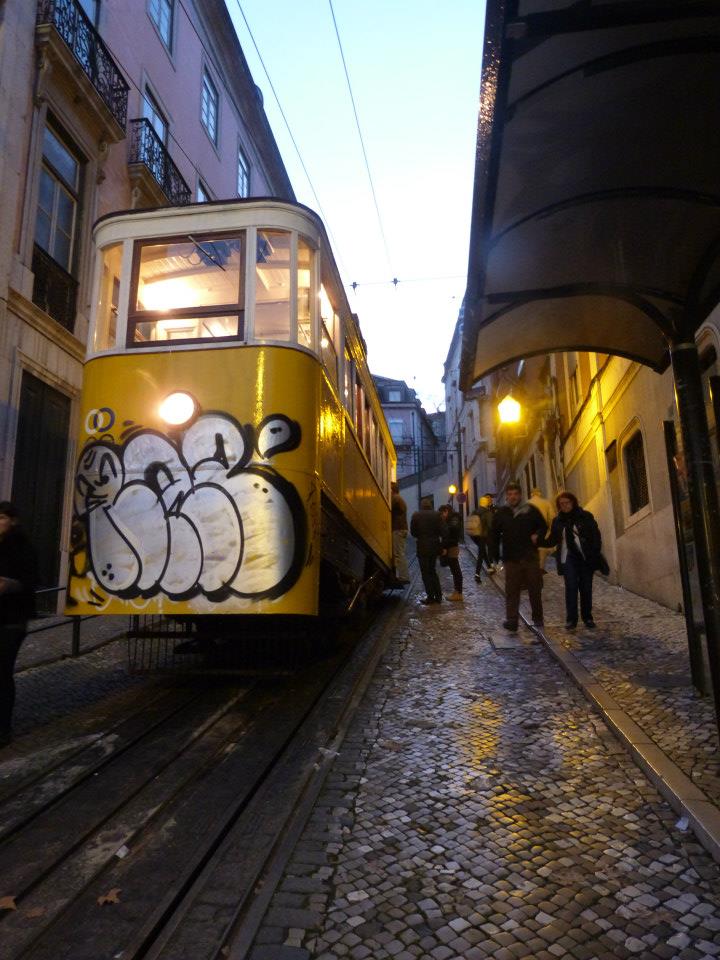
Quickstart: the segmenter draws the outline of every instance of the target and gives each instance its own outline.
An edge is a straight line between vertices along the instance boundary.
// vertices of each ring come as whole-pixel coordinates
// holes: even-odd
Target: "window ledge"
[[[74,359],[82,363],[85,359],[86,351],[84,343],[68,331],[37,306],[30,300],[12,288],[10,288],[8,298],[8,309],[31,327],[59,346]]]

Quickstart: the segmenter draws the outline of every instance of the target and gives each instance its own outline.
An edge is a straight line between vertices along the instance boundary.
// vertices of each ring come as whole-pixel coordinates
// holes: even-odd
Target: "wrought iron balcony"
[[[169,204],[182,205],[192,202],[192,192],[170,156],[164,144],[148,119],[142,118],[130,120],[131,132],[130,157],[129,161],[130,165],[141,165],[147,169]]]
[[[33,254],[32,267],[34,278],[32,298],[34,303],[69,331],[73,333],[75,321],[78,282],[69,274],[46,252],[35,243]]]
[[[75,0],[39,0],[37,17],[37,27],[39,36],[47,26],[53,26],[111,114],[124,136],[127,121],[128,85],[110,53],[84,11]]]

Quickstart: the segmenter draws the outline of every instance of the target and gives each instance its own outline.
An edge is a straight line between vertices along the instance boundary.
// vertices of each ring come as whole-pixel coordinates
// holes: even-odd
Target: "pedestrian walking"
[[[493,572],[493,567],[488,550],[488,544],[494,511],[492,504],[492,495],[486,494],[481,497],[478,505],[470,514],[466,522],[465,529],[477,549],[475,572],[475,581],[480,584],[483,563],[489,572]]]
[[[442,522],[440,565],[449,567],[453,580],[453,592],[446,598],[450,601],[463,601],[463,577],[459,561],[460,540],[462,533],[462,523],[460,514],[449,505],[445,504],[440,507],[439,511]]]
[[[12,720],[15,697],[14,669],[16,657],[26,634],[27,621],[35,615],[34,594],[36,583],[36,560],[33,548],[19,525],[17,509],[8,501],[1,501],[0,506],[0,747],[7,745],[12,739]]]
[[[391,484],[391,521],[395,583],[400,586],[409,583],[409,575],[406,549],[408,533],[407,504],[400,494],[398,483],[394,481]]]
[[[528,502],[537,508],[543,517],[547,525],[548,530],[550,530],[552,522],[555,517],[557,512],[553,504],[543,496],[542,492],[538,487],[534,487],[531,492]],[[541,571],[546,573],[546,564],[548,556],[554,551],[551,548],[539,547],[539,560]]]
[[[501,549],[505,572],[506,618],[502,625],[509,631],[516,631],[518,627],[520,595],[523,589],[527,589],[530,600],[533,624],[539,627],[543,626],[542,587],[542,574],[540,569],[537,542],[543,540],[547,532],[547,524],[538,510],[528,502],[522,502],[522,492],[519,484],[513,481],[506,485],[505,492],[506,505],[497,509],[493,519],[490,548],[492,559],[499,560]]]
[[[578,616],[578,593],[580,600],[580,614],[586,627],[595,629],[592,610],[593,574],[597,570],[607,574],[609,569],[602,553],[601,533],[593,515],[580,507],[576,496],[568,491],[563,491],[556,497],[557,515],[553,520],[545,545],[555,547],[558,573],[564,578],[566,615],[566,629],[571,630],[577,628]]]
[[[410,533],[416,540],[416,551],[421,574],[426,593],[426,597],[421,600],[422,604],[431,604],[442,603],[442,592],[437,570],[437,560],[441,550],[442,522],[439,512],[435,511],[429,498],[423,498],[420,503],[420,510],[413,513],[410,523]]]

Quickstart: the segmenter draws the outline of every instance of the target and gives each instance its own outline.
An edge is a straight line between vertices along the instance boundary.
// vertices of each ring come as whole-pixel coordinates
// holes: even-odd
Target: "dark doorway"
[[[61,528],[68,441],[68,431],[71,402],[69,398],[25,371],[22,380],[12,491],[12,499],[19,511],[24,526],[37,551],[38,560],[39,588],[58,586]]]

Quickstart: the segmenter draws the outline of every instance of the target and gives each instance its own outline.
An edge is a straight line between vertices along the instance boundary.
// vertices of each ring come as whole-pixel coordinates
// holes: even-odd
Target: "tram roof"
[[[465,390],[487,372],[521,357],[563,350],[586,350],[623,355],[662,371],[667,365],[667,337],[691,336],[720,300],[720,126],[713,121],[720,99],[720,5],[708,0],[487,0],[468,277],[464,314],[461,381]]]

